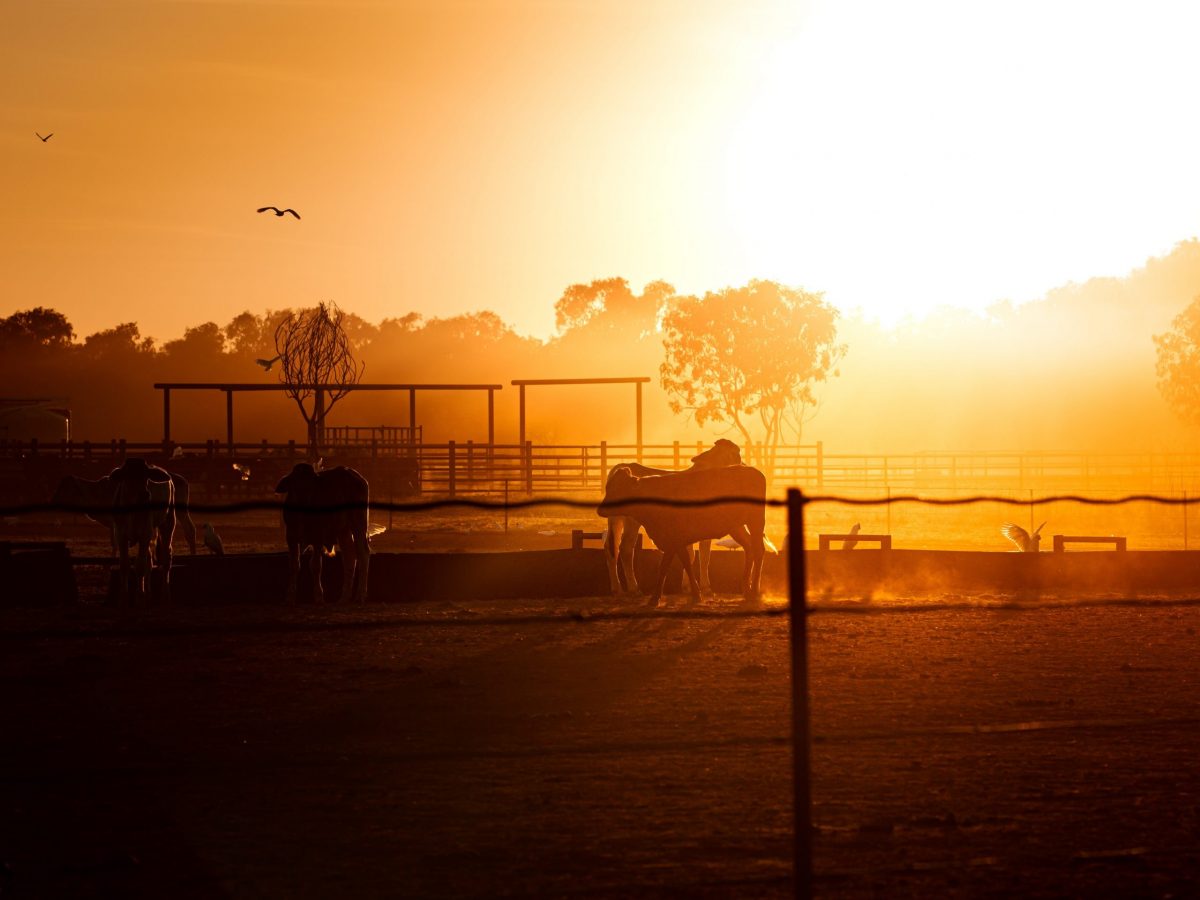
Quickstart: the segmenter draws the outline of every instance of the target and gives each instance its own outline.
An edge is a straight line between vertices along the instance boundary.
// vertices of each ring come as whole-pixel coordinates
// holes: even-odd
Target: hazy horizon
[[[620,275],[637,286],[662,278],[684,293],[702,293],[760,277],[823,292],[834,306],[892,322],[946,305],[981,310],[1000,301],[1029,302],[1064,284],[1127,272],[1200,231],[1200,173],[1192,162],[1200,127],[1187,115],[1191,47],[1200,11],[1182,3],[1148,3],[1128,12],[1077,3],[996,5],[762,2],[738,5],[653,0],[634,4],[461,3],[179,2],[60,0],[0,6],[5,91],[0,106],[0,263],[8,277],[0,314],[40,304],[64,311],[84,334],[129,319],[161,341],[202,320],[226,321],[241,310],[307,306],[328,298],[371,322],[417,310],[428,318],[491,308],[523,335],[553,334],[553,301],[567,285]],[[264,204],[297,208],[301,221],[254,213]]]

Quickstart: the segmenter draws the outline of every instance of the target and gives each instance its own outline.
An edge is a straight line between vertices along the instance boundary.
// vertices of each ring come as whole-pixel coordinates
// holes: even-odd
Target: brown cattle
[[[286,600],[295,602],[301,552],[309,547],[314,548],[310,564],[314,602],[321,602],[324,598],[321,577],[323,552],[337,546],[342,556],[343,578],[341,600],[364,601],[367,594],[370,552],[368,541],[368,511],[369,487],[366,479],[353,469],[341,466],[318,472],[309,463],[300,463],[277,484],[276,493],[286,494],[283,513],[290,566]],[[356,567],[359,577],[355,583]]]
[[[639,590],[633,565],[633,557],[640,527],[635,517],[628,515],[614,515],[609,518],[605,541],[606,561],[613,597],[622,594],[619,571],[624,574],[626,591],[635,595]],[[740,449],[736,443],[724,438],[717,440],[711,448],[692,457],[690,470],[741,464]],[[703,540],[699,546],[699,587],[702,592],[710,592],[709,565],[711,553],[711,540]],[[613,467],[609,474],[609,479],[620,468],[626,468],[638,477],[673,474],[674,470],[659,469],[633,463]]]
[[[172,542],[176,523],[174,486],[170,473],[139,458],[130,458],[108,476],[115,487],[112,498],[113,516],[113,530],[119,558],[118,603],[123,605],[128,600],[128,584],[131,565],[129,555],[130,546],[137,543],[136,590],[139,596],[148,597],[150,586],[148,582],[155,570],[161,571],[162,599],[169,602],[169,578],[172,561]]]
[[[746,552],[743,593],[747,600],[758,599],[764,548],[766,478],[757,468],[737,465],[708,469],[696,469],[656,476],[638,476],[627,466],[619,467],[609,478],[605,496],[598,509],[599,514],[607,517],[622,515],[636,519],[663,554],[651,605],[656,605],[661,597],[668,568],[674,557],[679,557],[689,577],[693,599],[699,601],[700,593],[689,545],[703,539],[716,539],[730,534]],[[685,501],[688,505],[669,505],[671,501]]]

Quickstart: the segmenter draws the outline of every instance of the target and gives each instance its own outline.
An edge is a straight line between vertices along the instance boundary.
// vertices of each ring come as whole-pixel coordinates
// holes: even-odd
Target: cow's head
[[[114,507],[130,507],[145,504],[150,501],[150,493],[147,483],[151,478],[153,468],[143,458],[131,457],[126,459],[122,465],[111,472],[109,477],[114,482]]]
[[[597,509],[598,514],[605,517],[612,515],[620,516],[627,514],[623,507],[612,509],[609,505],[614,501],[620,501],[633,496],[639,479],[628,466],[621,465],[615,468],[610,474],[606,482],[605,495]]]
[[[712,447],[693,457],[692,462],[695,467],[716,467],[741,464],[742,460],[739,446],[732,441],[723,438],[717,440]]]
[[[275,489],[275,493],[284,494],[295,492],[301,492],[315,485],[317,481],[317,473],[312,464],[306,463],[299,463],[294,466],[293,470],[278,483]]]

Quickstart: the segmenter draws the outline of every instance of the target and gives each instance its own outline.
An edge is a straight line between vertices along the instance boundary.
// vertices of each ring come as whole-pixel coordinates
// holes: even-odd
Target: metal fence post
[[[808,670],[808,643],[803,509],[804,501],[802,493],[796,488],[790,488],[787,493],[788,547],[788,581],[793,727],[792,732],[793,756],[793,804],[794,808],[793,839],[794,866],[793,873],[794,896],[806,900],[812,896],[812,844],[811,747]]]

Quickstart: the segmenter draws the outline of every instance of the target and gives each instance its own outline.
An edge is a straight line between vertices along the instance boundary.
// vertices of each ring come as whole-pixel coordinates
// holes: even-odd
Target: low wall
[[[1200,551],[1104,551],[1035,554],[928,550],[806,551],[809,595],[868,596],[878,593],[1025,592],[1111,594],[1200,591]],[[610,593],[603,549],[446,553],[375,553],[371,557],[370,594],[372,601],[388,603],[427,600],[459,601],[490,599],[601,597]],[[281,602],[287,580],[287,559],[284,553],[213,556],[177,556],[171,575],[173,600],[185,604]],[[16,583],[42,597],[70,595],[74,590],[73,576],[68,585],[61,576],[63,560],[51,566],[60,572],[52,592],[43,579],[52,555],[25,559],[22,571],[37,572]],[[740,593],[744,561],[741,551],[719,551],[712,554],[711,577],[714,588],[721,593]],[[763,588],[775,594],[786,590],[786,559],[769,554],[764,563]],[[652,587],[660,557],[656,550],[644,550],[636,558],[638,580],[644,590]],[[328,599],[336,599],[340,589],[341,561],[337,556],[325,559],[323,581]],[[682,577],[677,564],[667,581],[668,594],[681,591]],[[310,597],[307,577],[301,577],[300,600]]]

